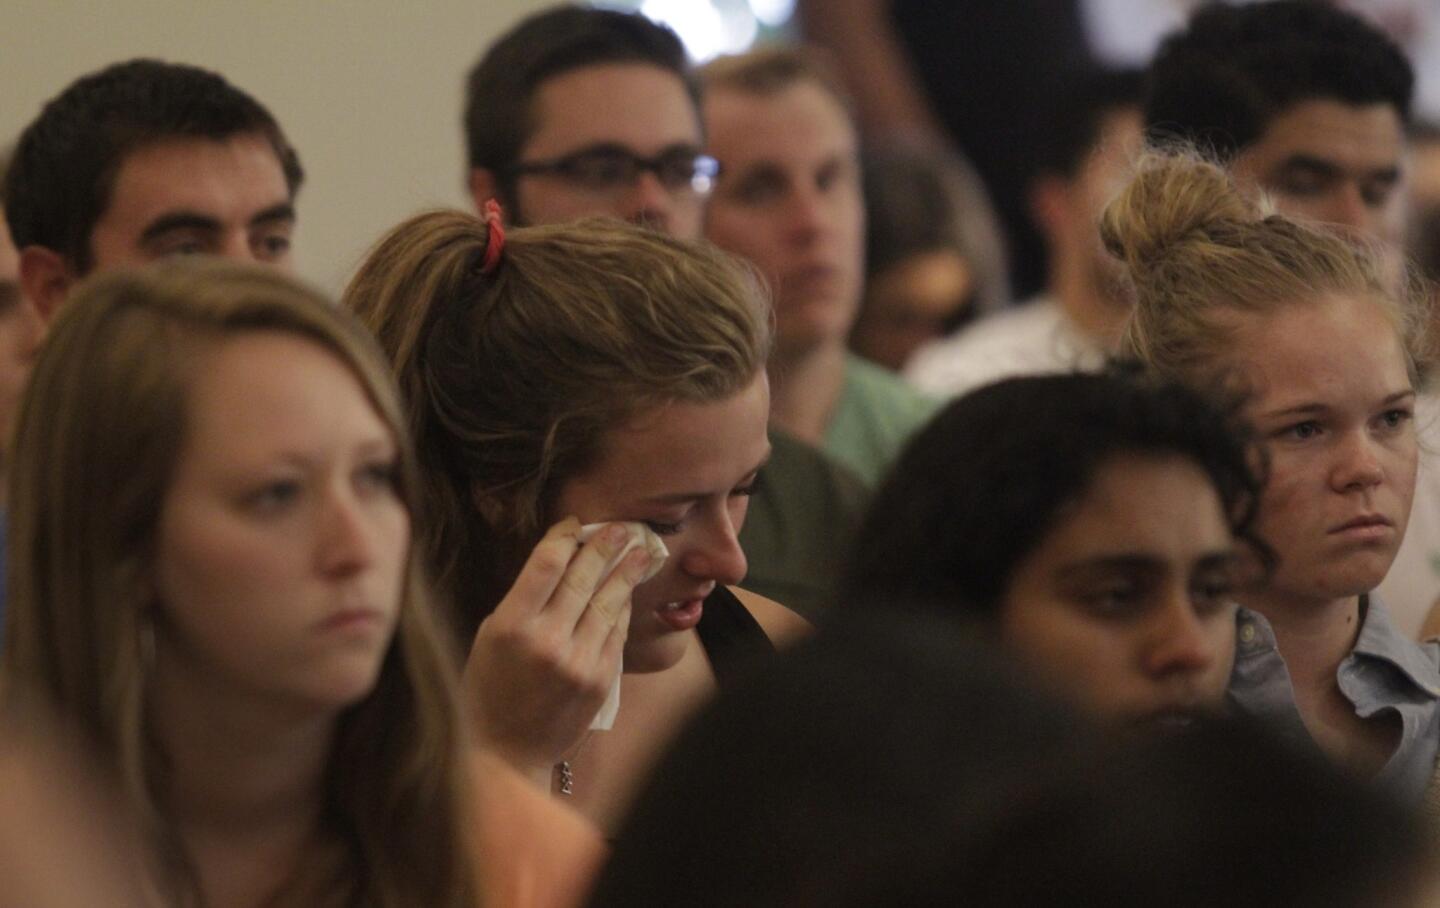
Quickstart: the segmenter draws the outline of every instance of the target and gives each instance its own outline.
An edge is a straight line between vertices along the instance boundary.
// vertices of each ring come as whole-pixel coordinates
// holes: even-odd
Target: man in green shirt
[[[865,226],[856,130],[838,81],[812,53],[792,48],[772,48],[715,61],[702,69],[704,118],[711,150],[720,163],[720,175],[706,214],[705,235],[722,247],[750,259],[766,275],[775,293],[777,341],[770,363],[773,423],[800,439],[815,444],[870,483],[878,482],[908,437],[931,416],[939,404],[905,385],[900,379],[850,353],[846,344],[863,292]]]

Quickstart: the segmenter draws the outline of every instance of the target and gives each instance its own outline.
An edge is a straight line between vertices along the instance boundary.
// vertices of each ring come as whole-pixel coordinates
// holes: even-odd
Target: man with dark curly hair
[[[1152,64],[1145,119],[1152,137],[1186,139],[1230,162],[1237,176],[1266,189],[1285,213],[1357,229],[1390,244],[1399,244],[1404,228],[1403,162],[1414,82],[1413,69],[1397,45],[1376,28],[1351,13],[1308,0],[1281,0],[1244,6],[1208,5],[1162,44]]]
[[[270,111],[216,73],[186,65],[139,59],[115,64],[76,80],[48,103],[21,134],[4,180],[5,215],[20,257],[20,278],[25,294],[46,320],[52,317],[73,282],[91,272],[177,254],[206,253],[288,267],[295,216],[293,201],[304,176],[297,157]]]

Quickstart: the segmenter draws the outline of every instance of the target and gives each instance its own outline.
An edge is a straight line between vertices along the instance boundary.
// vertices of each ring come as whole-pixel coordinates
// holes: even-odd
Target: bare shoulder
[[[730,589],[756,620],[773,643],[782,647],[812,633],[815,628],[807,620],[778,602],[737,587]]]

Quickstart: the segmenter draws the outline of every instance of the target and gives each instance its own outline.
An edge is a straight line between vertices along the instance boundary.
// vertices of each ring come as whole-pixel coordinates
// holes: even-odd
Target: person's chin
[[[632,641],[633,645],[627,644],[623,659],[623,672],[631,674],[646,674],[660,672],[673,667],[679,663],[684,654],[687,643],[685,635],[676,634],[640,642]]]
[[[803,312],[797,312],[778,319],[779,344],[796,352],[812,350],[834,342],[844,343],[851,327],[852,317],[838,301],[812,301]]]
[[[1374,590],[1384,579],[1393,560],[1394,552],[1382,553],[1377,552],[1353,555],[1342,562],[1329,565],[1322,575],[1321,592],[1326,598],[1340,598],[1365,594]]]
[[[289,699],[304,710],[312,710],[318,714],[344,710],[361,704],[375,692],[382,668],[378,662],[370,666],[362,663],[346,666],[334,666],[296,686],[289,692]]]

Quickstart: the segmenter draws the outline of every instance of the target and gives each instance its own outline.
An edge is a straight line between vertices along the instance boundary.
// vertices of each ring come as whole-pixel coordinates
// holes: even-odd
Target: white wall
[[[0,145],[9,145],[45,102],[77,76],[122,59],[148,55],[215,69],[270,108],[297,148],[308,175],[298,203],[297,264],[303,276],[336,292],[367,247],[387,228],[414,211],[437,205],[469,205],[463,190],[464,155],[460,127],[464,74],[486,45],[528,11],[547,5],[545,0],[441,0],[407,3],[396,0],[117,0],[82,3],[77,0],[6,0],[0,33]]]

